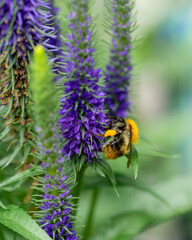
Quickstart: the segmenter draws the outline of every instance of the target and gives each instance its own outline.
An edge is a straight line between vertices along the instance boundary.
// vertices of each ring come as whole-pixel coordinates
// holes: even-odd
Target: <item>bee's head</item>
[[[109,129],[113,129],[116,130],[117,133],[121,133],[125,130],[126,126],[126,123],[124,119],[122,118],[118,118],[114,120],[113,120],[110,125],[109,128]]]
[[[116,118],[112,120],[109,125],[106,132],[105,132],[104,136],[106,137],[110,137],[114,136],[118,134],[121,134],[126,128],[126,123],[124,119],[122,118]]]

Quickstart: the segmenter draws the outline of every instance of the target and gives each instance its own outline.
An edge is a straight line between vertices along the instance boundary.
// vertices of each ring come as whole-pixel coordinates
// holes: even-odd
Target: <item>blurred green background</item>
[[[135,61],[137,65],[137,72],[140,83],[135,90],[137,96],[134,101],[141,124],[144,136],[152,143],[167,153],[179,155],[179,157],[161,159],[144,157],[140,165],[140,179],[145,179],[152,184],[169,182],[169,179],[185,178],[186,174],[191,176],[192,170],[192,124],[192,46],[192,2],[187,0],[181,1],[171,0],[165,1],[137,0],[136,4],[138,24],[136,35],[143,38],[141,42],[141,47],[136,50],[135,57]],[[178,217],[166,223],[152,229],[136,237],[135,240],[148,240],[152,239],[159,240],[192,240],[192,215],[189,213],[182,217]],[[181,197],[179,193],[181,186],[175,182],[173,189],[169,189],[172,197],[179,201]],[[191,191],[191,181],[185,183]],[[192,194],[187,197],[192,201]]]

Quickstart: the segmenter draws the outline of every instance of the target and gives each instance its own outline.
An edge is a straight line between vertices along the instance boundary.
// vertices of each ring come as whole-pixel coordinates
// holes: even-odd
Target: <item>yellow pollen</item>
[[[110,130],[107,130],[104,136],[105,137],[113,136],[117,134],[118,133],[114,130],[112,129],[108,129]]]
[[[131,126],[132,132],[132,143],[137,143],[139,138],[139,131],[137,126],[135,122],[131,119],[129,119],[125,120],[128,121],[128,122]]]

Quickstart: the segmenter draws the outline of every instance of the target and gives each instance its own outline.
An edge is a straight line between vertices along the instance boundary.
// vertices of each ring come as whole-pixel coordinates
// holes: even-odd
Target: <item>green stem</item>
[[[73,201],[73,205],[75,208],[76,210],[78,207],[80,194],[82,186],[83,178],[86,167],[82,167],[80,171],[77,174],[76,181],[76,185],[73,189],[73,190],[72,194],[74,198]],[[75,210],[73,214],[74,215],[76,215],[77,211]]]
[[[87,219],[86,224],[84,231],[83,237],[84,236],[83,240],[87,240],[90,236],[92,231],[92,227],[94,212],[95,208],[95,204],[98,198],[99,189],[98,188],[94,188],[93,191],[91,202],[90,209]]]

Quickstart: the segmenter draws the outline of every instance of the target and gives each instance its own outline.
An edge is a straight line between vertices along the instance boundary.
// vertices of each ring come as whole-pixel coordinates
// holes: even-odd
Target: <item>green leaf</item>
[[[102,171],[103,174],[109,178],[113,186],[114,190],[119,198],[119,194],[116,187],[116,181],[114,173],[111,167],[107,162],[107,161],[101,158],[100,158],[98,162],[95,167],[95,170],[96,168],[97,172]],[[101,176],[101,173],[100,174]]]
[[[138,174],[138,153],[134,146],[132,146],[132,153],[131,160],[131,164],[133,168],[135,179],[137,178]]]
[[[0,207],[4,209],[6,209],[6,207],[0,200]]]
[[[9,155],[4,157],[5,158],[0,159],[0,167],[4,166],[7,162],[11,156],[12,154]]]
[[[21,187],[21,186],[24,182],[26,180],[21,180],[15,183],[16,184],[8,185],[6,188],[6,186],[1,188],[0,191],[2,189],[4,191],[8,192],[12,192]]]
[[[3,169],[7,167],[14,159],[20,151],[21,147],[22,146],[17,146],[19,147],[16,147],[12,154],[8,155],[10,156],[7,162],[6,163],[2,168]]]
[[[21,167],[25,162],[27,159],[27,158],[29,155],[31,151],[31,146],[27,144],[25,145],[24,154],[22,158],[22,161],[18,167],[17,168],[17,169]]]
[[[105,175],[103,171],[100,167],[97,167],[95,168],[97,172],[101,177],[105,177]],[[111,183],[110,182],[110,184],[111,184]]]
[[[25,96],[22,96],[20,102],[21,100],[21,114],[20,118],[16,121],[14,121],[14,124],[16,124],[20,122],[23,118],[25,113]]]
[[[144,230],[173,218],[192,211],[192,190],[191,186],[192,178],[190,175],[185,177],[172,179],[159,186],[158,184],[156,187],[161,194],[161,196],[169,203],[169,207],[156,199],[142,193],[137,195],[133,199],[129,199],[128,204],[123,206],[123,211],[118,209],[118,214],[114,215],[110,218],[101,223],[101,225],[94,233],[91,240],[98,240],[102,239],[109,240],[127,240],[131,239],[138,234]],[[106,206],[102,203],[102,209],[105,209]],[[119,201],[118,205],[121,205],[120,199]],[[127,193],[126,191],[125,195],[126,197]]]
[[[169,204],[167,201],[158,194],[150,187],[146,185],[146,184],[142,182],[131,178],[126,175],[118,173],[115,173],[116,185],[120,187],[131,187],[143,192],[145,192],[151,195],[168,206]],[[108,179],[96,176],[86,176],[85,180],[84,178],[84,183],[83,188],[86,189],[92,189],[93,187],[94,186],[98,188],[109,186],[111,185],[110,181],[108,181]]]
[[[12,108],[13,102],[13,97],[14,96],[10,95],[8,109],[7,107],[7,111],[3,117],[6,117],[8,115]]]
[[[20,133],[20,145],[23,145],[24,140],[23,142],[24,139],[25,127],[26,126],[22,127],[21,126]]]
[[[178,155],[172,154],[164,152],[155,148],[152,143],[150,143],[145,139],[143,138],[142,137],[137,145],[137,149],[139,153],[140,156],[148,156],[152,157],[169,158],[177,158],[180,156]]]
[[[5,112],[6,114],[7,106],[5,105],[1,105],[0,108],[0,117],[3,118],[2,116],[4,116]]]
[[[133,144],[131,147],[131,149],[124,157],[128,158],[127,159],[127,165],[128,169],[130,164],[132,165],[135,178],[136,179],[138,175],[138,153]]]
[[[41,228],[25,211],[17,206],[12,205],[12,206],[7,207],[7,209],[0,208],[0,222],[7,227],[18,233],[24,237],[30,240],[51,240],[51,238],[47,235],[45,231],[41,229]]]
[[[40,168],[36,167],[32,167],[32,168],[26,170],[13,176],[6,180],[0,183],[0,188],[2,188],[6,186],[16,182],[27,178],[30,177],[42,174],[43,172],[44,171]]]
[[[10,130],[10,126],[7,126],[4,131],[0,134],[0,140],[4,138],[9,132]]]

